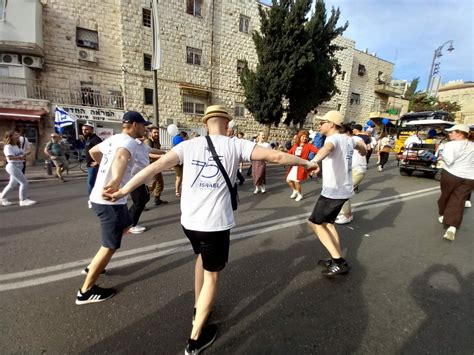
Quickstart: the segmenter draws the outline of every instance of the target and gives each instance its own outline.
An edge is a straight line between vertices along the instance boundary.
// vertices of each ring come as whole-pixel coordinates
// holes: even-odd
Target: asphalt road
[[[206,354],[320,354],[324,353],[399,354],[474,354],[474,230],[473,209],[466,209],[463,224],[454,242],[442,239],[443,227],[437,221],[438,182],[419,176],[400,177],[393,162],[380,174],[372,166],[361,186],[361,192],[354,197],[355,219],[351,224],[338,227],[347,259],[353,268],[349,275],[331,279],[322,276],[316,261],[328,255],[306,226],[306,220],[320,192],[320,184],[312,179],[303,185],[305,199],[298,203],[289,199],[290,192],[283,180],[284,170],[271,166],[268,171],[268,189],[266,194],[253,195],[251,181],[247,180],[240,192],[241,203],[236,214],[238,227],[233,230],[229,264],[222,274],[218,298],[211,320],[219,324],[219,337]],[[144,212],[141,223],[150,229],[142,235],[125,235],[122,247],[109,265],[108,273],[99,280],[102,286],[119,288],[119,293],[111,300],[98,304],[75,306],[75,292],[84,279],[79,273],[99,248],[99,223],[92,211],[87,208],[85,179],[77,178],[63,184],[53,181],[31,182],[31,197],[40,203],[31,207],[14,206],[0,209],[0,353],[147,353],[170,354],[182,353],[191,328],[193,300],[193,256],[179,224],[179,202],[174,195],[172,176],[167,176],[164,198],[171,203]]]

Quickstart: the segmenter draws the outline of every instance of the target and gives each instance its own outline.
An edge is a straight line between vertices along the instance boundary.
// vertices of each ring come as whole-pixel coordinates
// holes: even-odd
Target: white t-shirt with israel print
[[[229,189],[226,182],[213,158],[205,137],[204,136],[183,142],[171,149],[178,155],[181,164],[183,164],[183,176],[181,198],[181,223],[186,229],[198,231],[219,231],[231,229],[235,224]],[[251,155],[256,143],[234,137],[230,138],[222,135],[211,135],[210,137],[221,162],[229,177],[230,181],[235,181],[239,162],[244,161],[250,161]]]
[[[111,167],[116,153],[119,148],[124,148],[128,150],[130,154],[126,169],[124,173],[120,187],[123,187],[131,178],[132,169],[135,163],[138,146],[138,144],[134,138],[126,134],[117,134],[100,143],[98,146],[103,155],[100,164],[99,169],[94,187],[90,195],[90,201],[94,203],[108,205],[119,205],[127,203],[127,197],[124,197],[114,202],[102,199],[103,188],[109,183],[112,178],[112,174]]]

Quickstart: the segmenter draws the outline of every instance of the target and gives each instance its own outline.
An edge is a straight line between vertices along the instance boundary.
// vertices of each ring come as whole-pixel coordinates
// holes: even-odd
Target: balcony
[[[44,85],[40,81],[17,78],[10,78],[0,77],[0,98],[8,98],[19,99],[23,98],[34,99],[47,100],[53,103],[65,105],[71,105],[88,106],[101,108],[124,109],[124,103],[123,96],[119,94],[115,94],[109,91],[109,94],[103,94],[95,88],[83,87],[79,90],[75,90],[60,88],[54,88]]]
[[[397,121],[400,116],[403,112],[403,107],[395,105],[390,103],[382,102],[375,102],[371,109],[369,116],[370,119],[379,118],[387,118],[393,121]]]
[[[381,81],[377,81],[374,87],[374,91],[379,94],[381,94],[387,96],[401,96],[403,93],[403,89],[392,86],[389,84]]]

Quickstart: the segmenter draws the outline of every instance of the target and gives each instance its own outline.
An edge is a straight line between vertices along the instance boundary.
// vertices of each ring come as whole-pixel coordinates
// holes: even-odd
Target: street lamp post
[[[439,72],[439,69],[440,63],[435,63],[436,59],[441,57],[442,55],[442,50],[445,45],[449,44],[448,52],[452,52],[454,49],[453,44],[453,40],[450,40],[444,43],[435,50],[431,67],[430,71],[426,90],[429,95],[430,90],[431,92],[433,81],[433,76]]]

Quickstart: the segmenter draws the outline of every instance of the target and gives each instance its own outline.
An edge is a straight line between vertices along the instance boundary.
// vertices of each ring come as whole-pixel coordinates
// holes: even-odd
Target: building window
[[[351,93],[351,98],[350,103],[351,105],[356,104],[360,104],[360,94],[355,93]]]
[[[151,10],[149,9],[143,8],[142,10],[142,14],[143,26],[147,27],[151,27]]]
[[[147,105],[153,105],[153,98],[154,94],[153,89],[148,88],[144,88],[144,104]]]
[[[346,71],[342,71],[341,76],[341,80],[344,81],[346,76]]]
[[[343,105],[339,104],[337,106],[337,111],[341,111],[341,106]]]
[[[244,105],[240,103],[236,103],[235,106],[234,112],[234,116],[237,118],[243,118],[245,115],[245,107]]]
[[[245,33],[249,33],[249,28],[250,18],[246,16],[242,15],[240,15],[239,30],[241,32]]]
[[[81,94],[82,104],[86,106],[101,106],[101,100],[100,91],[95,88],[94,87],[92,82],[81,82]]]
[[[0,20],[5,20],[6,18],[6,6],[7,0],[0,0]]]
[[[202,50],[191,47],[186,47],[187,53],[187,62],[188,64],[201,65]]]
[[[243,70],[244,70],[246,66],[246,62],[242,60],[237,60],[237,73],[239,77],[243,72]]]
[[[201,14],[202,4],[202,0],[187,0],[187,7],[186,12],[191,15],[196,16],[202,16]]]
[[[78,27],[76,29],[76,40],[77,46],[82,47],[94,49],[98,50],[99,48],[99,41],[98,32],[96,31],[86,29]]]
[[[366,67],[364,65],[360,64],[359,63],[358,70],[358,75],[360,76],[364,76],[366,73]]]
[[[203,101],[198,98],[193,97],[184,95],[183,98],[183,113],[191,114],[202,115],[204,114],[206,105],[204,101]]]
[[[148,54],[144,54],[143,56],[144,70],[149,71],[153,70],[152,69],[152,56]]]

